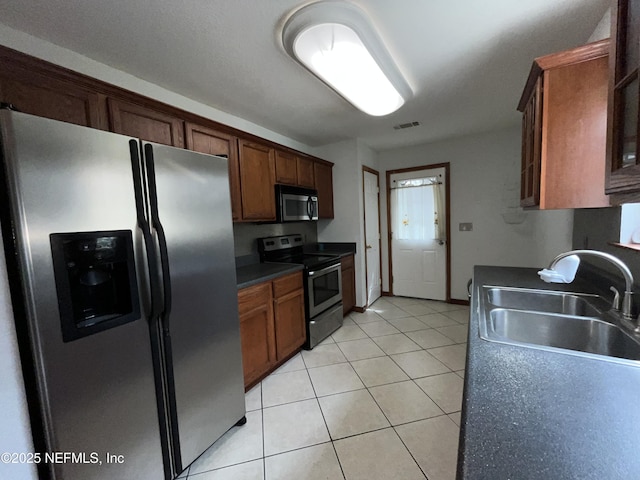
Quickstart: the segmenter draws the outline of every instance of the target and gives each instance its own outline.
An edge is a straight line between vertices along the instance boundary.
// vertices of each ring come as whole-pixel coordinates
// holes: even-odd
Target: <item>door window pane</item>
[[[399,240],[424,240],[436,238],[436,208],[434,195],[435,191],[432,184],[419,186],[410,186],[403,188],[399,187],[394,190],[394,195],[396,195],[396,210],[397,214],[394,218],[396,223],[393,230],[395,238]]]

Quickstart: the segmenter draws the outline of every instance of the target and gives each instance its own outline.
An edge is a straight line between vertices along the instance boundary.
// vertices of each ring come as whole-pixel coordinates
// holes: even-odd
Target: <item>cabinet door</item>
[[[20,69],[11,68],[0,73],[0,101],[12,104],[21,112],[79,125],[101,129],[107,129],[106,111],[104,107],[104,98],[98,94],[75,86],[70,83],[49,78],[36,74],[26,74]]]
[[[297,185],[308,188],[315,188],[314,162],[307,158],[297,157]]]
[[[276,220],[275,189],[275,165],[273,149],[263,145],[252,143],[239,139],[239,160],[241,184],[242,216],[244,220],[261,221]]]
[[[520,203],[522,207],[528,207],[538,205],[540,197],[540,174],[542,119],[541,106],[542,76],[537,81],[530,98],[523,112],[522,135],[521,199]]]
[[[271,289],[271,281],[240,290],[238,294],[240,330],[245,386],[249,385],[258,379],[276,363],[276,352],[274,338],[274,328],[273,305]]]
[[[607,147],[607,168],[606,193],[620,194],[633,193],[635,198],[611,197],[615,200],[636,201],[640,200],[640,164],[638,138],[640,131],[639,113],[640,93],[640,85],[638,69],[640,62],[640,2],[633,0],[618,0],[613,6],[611,14],[612,18],[611,46],[609,68],[609,85]]]
[[[314,166],[315,188],[318,192],[318,208],[319,218],[323,218],[330,219],[334,218],[333,194],[332,175],[332,166],[330,165],[318,162],[314,162]]]
[[[279,151],[275,151],[276,183],[282,184],[297,185],[297,167],[296,156],[290,153]]]
[[[142,139],[148,141],[183,148],[184,144],[184,122],[178,118],[141,106],[120,100],[109,98],[108,103],[111,128],[113,132]]]
[[[237,141],[235,137],[214,130],[206,127],[191,123],[186,123],[185,127],[186,145],[188,149],[199,152],[224,157],[228,159],[228,168],[231,199],[232,214],[232,218],[235,222],[241,219],[241,203],[240,180],[239,168],[237,150]]]
[[[609,207],[609,199],[605,194],[606,131],[603,122],[607,109],[608,56],[598,58],[544,71],[543,118],[540,186],[540,209]]]
[[[341,259],[342,286],[343,298],[343,315],[345,315],[353,309],[356,303],[355,298],[355,280],[354,257],[352,254]]]
[[[301,288],[297,290],[275,299],[274,304],[275,330],[277,357],[278,360],[285,358],[305,343],[306,336],[305,315],[304,290]]]

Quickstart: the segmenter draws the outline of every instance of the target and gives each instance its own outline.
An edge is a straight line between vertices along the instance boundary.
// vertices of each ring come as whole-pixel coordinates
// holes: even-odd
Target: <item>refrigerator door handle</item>
[[[171,288],[169,264],[167,245],[165,233],[159,217],[157,195],[156,179],[152,145],[145,143],[144,150],[148,179],[148,188],[150,203],[151,223],[151,227],[157,234],[161,267],[163,294],[163,304],[160,312],[163,318],[164,323],[163,328],[169,331],[169,321],[171,310]]]
[[[151,227],[157,235],[162,276],[163,296],[163,305],[160,313],[164,352],[166,357],[164,367],[165,378],[169,408],[169,427],[172,437],[171,447],[173,454],[172,460],[174,473],[179,474],[183,469],[177,414],[175,381],[172,362],[169,360],[173,358],[170,330],[170,316],[172,303],[170,275],[168,253],[165,232],[159,217],[158,208],[158,201],[154,158],[152,145],[144,144],[144,154],[147,177],[148,196],[150,205]]]
[[[151,232],[151,228],[145,212],[143,196],[143,186],[141,165],[139,147],[139,143],[135,140],[130,140],[129,144],[132,168],[137,220],[138,226],[142,232],[147,260],[147,265],[149,272],[149,278],[151,302],[149,317],[151,319],[159,315],[161,306],[160,286],[158,282],[159,275],[156,260],[156,250]]]

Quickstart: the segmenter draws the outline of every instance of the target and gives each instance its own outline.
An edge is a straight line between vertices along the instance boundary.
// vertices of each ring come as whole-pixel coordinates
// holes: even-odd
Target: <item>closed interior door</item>
[[[380,255],[380,233],[379,210],[379,176],[378,172],[370,170],[363,170],[364,197],[365,231],[366,280],[367,292],[367,305],[371,305],[377,299],[381,296],[381,278]]]
[[[446,172],[444,168],[433,168],[390,175],[391,209],[392,284],[394,295],[437,300],[446,300],[446,254],[447,244],[445,236],[446,229],[444,224],[446,217],[445,204]]]

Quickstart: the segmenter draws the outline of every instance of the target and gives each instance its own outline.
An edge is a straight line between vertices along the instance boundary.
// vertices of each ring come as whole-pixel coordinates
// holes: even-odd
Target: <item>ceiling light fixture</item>
[[[386,115],[398,110],[413,93],[370,23],[364,13],[353,4],[342,1],[320,1],[301,8],[292,14],[285,24],[282,35],[283,45],[287,53],[356,107],[369,115],[378,116]]]

